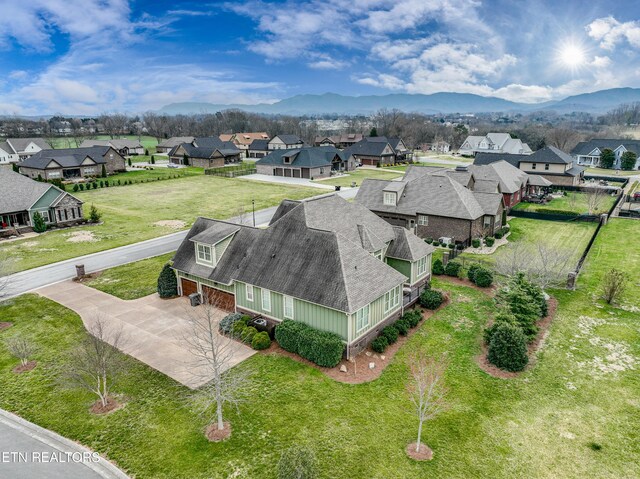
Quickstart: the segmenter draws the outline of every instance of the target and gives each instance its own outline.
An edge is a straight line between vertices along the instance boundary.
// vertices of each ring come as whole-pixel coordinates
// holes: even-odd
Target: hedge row
[[[317,330],[301,322],[290,320],[285,320],[276,327],[275,333],[275,337],[280,346],[287,351],[295,353],[308,360],[322,367],[334,367],[339,363],[342,357],[344,349],[344,345],[341,338],[336,334],[328,332]]]
[[[95,189],[113,186],[122,186],[134,184],[153,182],[158,181],[171,179],[184,178],[180,175],[171,175],[162,177],[150,178],[138,180],[120,180],[122,179],[114,180],[95,180],[85,183],[75,183],[72,188],[73,192],[84,191],[88,191]]]
[[[419,310],[415,309],[405,313],[401,318],[391,325],[385,327],[377,338],[372,341],[371,348],[378,353],[383,353],[389,345],[395,343],[400,335],[404,336],[408,335],[409,331],[417,326],[422,318],[422,314]]]
[[[467,276],[469,280],[475,284],[480,287],[488,287],[492,285],[493,281],[493,272],[484,266],[477,263],[473,263],[467,271]]]

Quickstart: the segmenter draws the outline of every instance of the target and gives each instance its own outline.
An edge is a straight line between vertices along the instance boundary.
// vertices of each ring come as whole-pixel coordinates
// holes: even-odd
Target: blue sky
[[[298,94],[333,92],[352,95],[452,91],[490,95],[516,101],[541,102],[590,91],[623,86],[640,87],[640,8],[636,1],[592,1],[366,0],[240,1],[91,0],[0,0],[0,63],[5,67],[0,82],[0,114],[94,114],[110,111],[142,112],[174,102],[203,101],[221,104],[271,102]]]

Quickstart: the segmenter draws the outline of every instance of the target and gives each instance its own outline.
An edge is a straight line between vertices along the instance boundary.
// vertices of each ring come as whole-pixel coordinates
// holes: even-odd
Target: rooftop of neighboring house
[[[243,145],[247,146],[251,144],[254,140],[268,140],[270,139],[269,135],[265,132],[249,132],[245,133],[241,133],[223,134],[219,135],[219,139],[224,142],[231,142],[237,145]]]
[[[345,134],[326,136],[315,136],[315,143],[317,144],[325,142],[329,142],[335,145],[336,144],[355,143],[362,140],[365,136],[361,133],[345,133]]]
[[[268,150],[268,146],[269,140],[256,139],[254,140],[253,140],[249,146],[249,150],[253,150],[262,151]]]
[[[124,139],[114,139],[102,140],[88,139],[84,140],[80,146],[82,148],[96,146],[112,146],[114,149],[119,150],[126,148],[133,149],[138,148],[142,148],[142,144],[138,140]]]
[[[386,137],[365,137],[360,141],[345,149],[344,152],[350,155],[375,156],[392,155],[396,153],[394,147]],[[384,150],[388,147],[390,148],[386,151]]]
[[[505,161],[500,161],[485,165],[470,165],[468,168],[476,180],[483,180],[496,181],[499,183],[501,192],[510,194],[518,191],[527,185],[529,175],[518,168]]]
[[[331,166],[333,160],[337,157],[344,161],[348,160],[348,155],[332,146],[325,146],[321,147],[305,147],[296,149],[278,150],[274,150],[266,156],[258,160],[255,164],[262,165],[283,165],[309,168]]]
[[[33,180],[13,171],[11,168],[0,168],[0,213],[9,213],[29,210],[44,194],[52,188],[59,192],[59,197],[67,194],[50,183],[41,182]]]
[[[21,167],[40,169],[45,169],[53,159],[61,168],[78,167],[89,156],[95,163],[100,164],[106,163],[104,157],[112,147],[108,146],[94,146],[92,147],[87,147],[60,149],[53,149],[41,150],[20,163]]]
[[[600,153],[605,149],[610,149],[614,151],[621,146],[623,146],[625,150],[635,152],[636,154],[640,154],[640,140],[618,139],[591,139],[591,140],[578,143],[571,151],[571,155],[589,155],[597,149]]]
[[[189,136],[185,136],[181,137],[172,137],[164,140],[158,144],[158,147],[165,148],[172,148],[183,143],[192,143],[195,139],[195,137]]]
[[[464,150],[480,151],[491,150],[497,151],[502,153],[519,154],[530,154],[532,151],[527,144],[516,138],[512,138],[508,133],[489,133],[484,136],[471,135],[466,138],[462,145],[461,149]],[[487,143],[487,148],[482,148],[480,147],[483,140]]]
[[[302,139],[296,135],[294,134],[281,134],[275,136],[268,141],[272,141],[277,138],[281,140],[284,144],[290,145],[295,144],[302,144],[304,143]]]
[[[5,141],[12,149],[11,153],[18,154],[24,152],[29,145],[29,144],[33,143],[37,146],[42,149],[49,149],[50,147],[44,139],[40,138],[9,138]]]
[[[370,253],[390,243],[388,251],[400,259],[414,261],[431,253],[434,249],[402,228],[392,227],[362,206],[350,203],[338,196],[331,196],[301,202],[288,200],[282,202],[268,228],[258,229],[216,220],[198,218],[175,255],[173,267],[178,270],[226,284],[236,280],[351,314],[407,280],[403,275]],[[206,241],[212,245],[231,236],[232,240],[214,268],[196,264],[194,241]]]
[[[478,152],[475,156],[473,163],[473,165],[488,165],[500,161],[505,161],[518,169],[520,162],[526,159],[530,159],[530,155],[520,154],[514,154],[494,152]]]
[[[210,158],[217,151],[223,156],[233,156],[237,155],[241,152],[233,142],[223,141],[216,137],[197,137],[191,142],[185,142],[174,146],[169,152],[169,156],[175,156],[181,147],[187,155],[192,158]]]
[[[574,160],[570,155],[559,149],[553,146],[548,145],[543,148],[530,155],[521,161],[536,163],[563,164],[568,165],[573,164]]]

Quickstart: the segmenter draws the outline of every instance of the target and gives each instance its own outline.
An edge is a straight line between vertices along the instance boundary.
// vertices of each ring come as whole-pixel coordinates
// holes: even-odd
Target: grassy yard
[[[145,136],[138,137],[137,135],[125,135],[120,137],[120,139],[126,139],[137,140],[139,139],[144,148],[149,150],[150,153],[155,152],[155,148],[158,143],[155,137]],[[61,148],[75,148],[76,144],[73,138],[69,137],[58,137],[54,139],[54,148],[60,149]],[[91,139],[101,140],[107,140],[112,138],[108,135],[98,135]]]
[[[345,176],[334,178],[333,177],[325,179],[315,180],[324,184],[349,187],[354,180],[359,187],[365,178],[369,178],[389,180],[402,176],[402,172],[396,173],[385,171],[381,171],[371,168],[358,168],[356,171],[350,172]]]
[[[11,266],[12,271],[19,271],[82,255],[129,244],[167,234],[188,227],[198,215],[222,219],[235,216],[241,206],[250,211],[253,198],[256,210],[279,204],[283,198],[300,199],[320,194],[318,189],[269,183],[249,182],[239,180],[199,175],[195,177],[116,187],[73,193],[84,202],[87,213],[91,204],[95,205],[103,215],[101,224],[48,232],[35,238],[31,238],[0,245],[0,253],[5,253],[14,260]],[[167,226],[160,221],[175,222]],[[78,236],[83,231],[90,235]]]
[[[142,168],[112,175],[108,177],[109,181],[115,181],[119,180],[123,181],[128,180],[137,181],[151,179],[163,178],[199,176],[204,175],[204,169],[195,167],[176,168],[152,167],[153,169],[150,170]]]
[[[19,334],[38,344],[37,369],[19,376],[10,371],[18,363],[0,342],[0,406],[104,453],[136,478],[275,478],[280,451],[293,444],[310,443],[316,451],[323,477],[376,478],[400,477],[405,478],[615,478],[640,476],[640,443],[637,436],[639,378],[624,360],[611,356],[610,346],[620,349],[637,364],[640,353],[640,336],[635,315],[594,302],[590,276],[577,292],[555,292],[561,306],[535,367],[514,380],[494,379],[478,369],[473,358],[479,353],[482,326],[495,312],[492,300],[482,292],[436,280],[435,286],[450,291],[452,303],[420,326],[378,380],[357,386],[337,383],[316,370],[279,355],[257,354],[239,366],[255,371],[250,401],[226,411],[234,430],[230,440],[217,444],[208,443],[201,432],[209,419],[196,413],[187,400],[188,391],[165,376],[131,359],[130,370],[116,388],[127,407],[104,417],[94,417],[87,411],[94,398],[85,392],[62,389],[57,380],[70,351],[83,334],[82,322],[74,313],[46,299],[29,294],[0,306],[0,317],[10,318],[16,325],[0,334],[4,338]],[[446,351],[450,362],[446,375],[449,409],[426,425],[422,439],[436,451],[433,461],[419,464],[407,459],[403,448],[414,439],[417,426],[405,390],[408,375],[407,354],[419,348],[436,355]],[[591,256],[589,264],[595,271],[605,267],[614,247],[603,241],[601,253]],[[638,251],[630,251],[637,261]]]
[[[585,169],[585,174],[589,175],[614,176],[631,176],[640,175],[640,171],[636,170],[618,170],[601,168],[593,167],[589,167]]]
[[[174,254],[172,253],[163,255],[112,268],[104,271],[97,277],[85,283],[86,285],[125,300],[131,300],[140,298],[155,293],[157,289],[157,280],[160,272],[165,264],[170,261]]]
[[[520,202],[512,209],[522,211],[536,211],[543,212],[546,210],[556,210],[565,211],[571,213],[588,214],[589,210],[588,201],[588,194],[580,192],[567,192],[566,196],[552,199],[550,202],[543,204]],[[600,213],[608,212],[617,198],[606,194],[603,198],[598,209]]]

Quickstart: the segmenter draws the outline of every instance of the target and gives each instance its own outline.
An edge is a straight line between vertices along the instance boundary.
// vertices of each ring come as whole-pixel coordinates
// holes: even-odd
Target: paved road
[[[181,231],[176,233],[129,245],[83,256],[55,263],[13,274],[3,279],[6,283],[6,287],[3,293],[8,297],[12,297],[52,284],[73,278],[75,274],[75,264],[84,264],[86,273],[98,271],[175,251],[186,235],[188,231]],[[256,225],[267,225],[278,207],[272,207],[256,211],[255,216]],[[353,198],[357,192],[357,188],[352,188],[338,193],[346,199]],[[248,224],[253,224],[252,214],[250,213],[245,216],[244,222]]]
[[[34,479],[38,478],[57,479],[128,479],[127,475],[100,456],[91,456],[92,452],[86,448],[3,410],[0,410],[0,477],[15,479]]]

